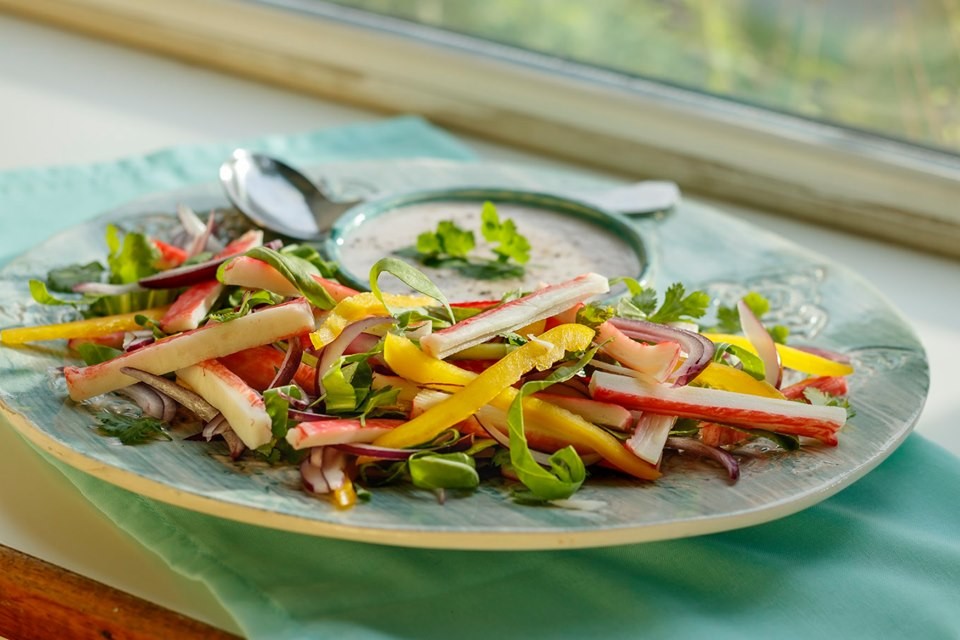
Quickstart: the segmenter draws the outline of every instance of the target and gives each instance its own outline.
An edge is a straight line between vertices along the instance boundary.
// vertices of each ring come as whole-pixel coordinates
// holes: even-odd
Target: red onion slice
[[[740,473],[739,462],[734,456],[725,450],[707,445],[697,439],[677,437],[669,437],[666,442],[666,448],[670,448],[717,461],[726,469],[729,479],[734,482],[739,478]]]
[[[128,398],[138,405],[145,415],[158,419],[163,419],[165,414],[165,404],[159,393],[151,387],[142,383],[137,383],[118,390],[117,393]]]
[[[657,342],[672,341],[679,343],[686,356],[685,360],[673,374],[673,386],[682,386],[687,384],[703,371],[712,360],[716,349],[714,344],[707,338],[698,333],[643,320],[614,317],[609,322],[631,338],[657,343]]]
[[[772,337],[744,300],[740,299],[737,304],[741,328],[755,349],[764,366],[764,380],[776,388],[780,387],[783,371],[781,360],[776,344]]]
[[[215,417],[206,422],[201,432],[202,437],[209,442],[211,440],[217,435],[221,435],[225,430],[229,429],[229,425],[226,420],[226,419],[221,413],[217,413]]]
[[[319,395],[323,395],[322,379],[337,360],[342,356],[349,345],[362,333],[372,327],[395,322],[392,317],[385,317],[376,316],[365,318],[352,323],[343,329],[339,336],[323,348],[316,369],[316,388]]]
[[[165,378],[142,370],[129,367],[121,367],[120,372],[141,382],[165,394],[181,404],[194,413],[202,420],[207,422],[219,415],[219,411],[213,406],[196,393]]]
[[[285,355],[279,368],[273,379],[268,386],[268,389],[286,385],[293,379],[302,361],[303,351],[303,346],[300,338],[295,336],[287,341],[287,347]]]

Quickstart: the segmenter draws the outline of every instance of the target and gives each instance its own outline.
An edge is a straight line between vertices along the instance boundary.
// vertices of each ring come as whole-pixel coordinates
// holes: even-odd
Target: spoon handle
[[[681,196],[680,191],[676,183],[668,181],[643,181],[598,192],[580,194],[578,198],[600,208],[630,216],[646,215],[668,210],[676,206],[680,202]]]

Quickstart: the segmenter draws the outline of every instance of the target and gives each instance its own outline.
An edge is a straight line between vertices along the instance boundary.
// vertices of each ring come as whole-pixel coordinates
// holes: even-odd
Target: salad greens
[[[248,455],[273,465],[299,465],[305,489],[330,496],[339,509],[369,495],[365,488],[401,483],[436,493],[441,503],[451,490],[462,496],[497,477],[517,502],[558,505],[575,494],[592,477],[615,472],[649,482],[670,471],[669,456],[677,453],[737,461],[733,454],[757,439],[792,452],[812,441],[836,446],[838,431],[854,413],[845,397],[851,366],[842,360],[786,346],[787,328],[767,322],[764,326],[777,341],[775,358],[762,358],[742,330],[737,306],[714,304],[707,293],[673,282],[662,293],[632,278],[588,274],[529,293],[512,292],[499,301],[452,303],[422,271],[398,257],[384,257],[369,270],[370,292],[356,292],[337,281],[338,268],[308,245],[265,247],[256,235],[238,256],[211,256],[201,237],[186,240],[195,255],[136,231],[123,232],[111,224],[106,233],[107,260],[61,267],[29,285],[37,303],[74,306],[89,320],[2,332],[5,345],[67,337],[71,351],[87,366],[67,365],[63,371],[72,399],[84,401],[83,383],[110,379],[100,389],[121,389],[134,375],[166,401],[183,391],[176,427],[150,415],[98,414],[98,432],[129,445],[183,437],[204,441],[225,438],[232,457]],[[428,267],[451,269],[468,278],[501,278],[522,273],[531,247],[512,221],[501,219],[493,203],[482,204],[478,227],[493,257],[478,257],[475,233],[444,220],[400,254]],[[757,318],[771,317],[771,303],[757,291],[742,299]],[[380,279],[386,273],[420,295],[398,296],[382,292]],[[143,288],[141,280],[190,263],[165,285]],[[676,437],[698,442],[698,449],[669,444]],[[671,422],[653,434],[642,430],[666,419]],[[171,330],[170,316],[189,324]],[[611,297],[608,291],[620,284],[626,293]],[[243,260],[249,269],[225,273]],[[254,335],[241,335],[243,326],[256,326]],[[784,377],[767,375],[772,362]],[[177,366],[167,365],[175,348]]]

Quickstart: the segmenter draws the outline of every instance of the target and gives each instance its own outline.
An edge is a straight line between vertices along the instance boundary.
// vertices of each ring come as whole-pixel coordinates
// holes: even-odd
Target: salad
[[[106,262],[64,266],[29,284],[37,303],[74,306],[80,319],[56,324],[3,329],[0,344],[10,347],[43,340],[65,340],[75,359],[61,369],[71,401],[98,408],[92,400],[108,393],[129,397],[133,410],[100,409],[95,418],[100,432],[125,444],[155,446],[175,437],[215,444],[235,459],[253,457],[277,465],[299,465],[304,489],[347,509],[375,494],[377,487],[404,482],[436,493],[441,502],[452,492],[465,495],[493,477],[510,484],[518,501],[553,502],[569,499],[592,475],[617,474],[655,483],[671,454],[709,459],[733,483],[739,478],[740,451],[758,440],[787,452],[810,446],[837,446],[838,433],[852,413],[845,396],[852,367],[842,355],[806,346],[787,346],[787,330],[764,322],[770,303],[754,292],[730,306],[714,305],[707,294],[673,283],[662,294],[632,279],[590,273],[495,299],[450,301],[413,263],[388,255],[371,268],[369,291],[357,291],[337,281],[337,267],[308,246],[266,242],[258,228],[231,235],[212,212],[205,221],[187,207],[178,208],[177,231],[160,237],[108,225]],[[380,283],[397,278],[410,293],[385,293]]]

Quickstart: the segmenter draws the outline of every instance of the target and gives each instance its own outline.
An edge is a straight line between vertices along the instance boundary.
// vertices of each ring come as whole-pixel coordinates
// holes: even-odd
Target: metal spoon
[[[341,215],[362,201],[337,202],[330,199],[323,190],[297,170],[274,158],[238,148],[220,167],[220,181],[233,205],[258,225],[286,236],[302,240],[322,240]],[[665,181],[646,181],[593,193],[568,193],[558,194],[578,199],[603,209],[627,215],[643,215],[669,210],[680,201],[680,193],[676,183]]]
[[[257,224],[266,229],[300,240],[315,240],[324,236],[343,213],[360,202],[333,202],[319,187],[297,170],[274,158],[242,149],[236,149],[221,166],[219,172],[220,182],[233,205]]]

